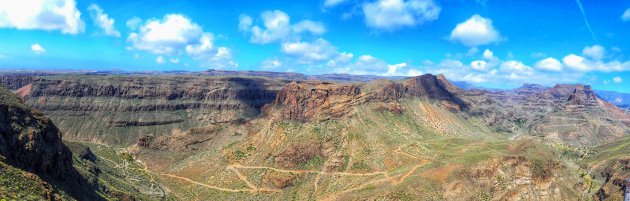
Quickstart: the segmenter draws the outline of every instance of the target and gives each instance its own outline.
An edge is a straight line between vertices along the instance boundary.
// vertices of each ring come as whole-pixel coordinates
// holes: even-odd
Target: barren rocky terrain
[[[596,95],[590,86],[562,84],[550,87],[529,84],[513,90],[460,89],[440,74],[397,79],[349,78],[327,75],[318,80],[293,74],[279,75],[266,72],[243,74],[210,71],[199,74],[135,75],[87,75],[83,74],[39,75],[3,75],[0,80],[13,90],[14,94],[3,93],[2,100],[11,104],[1,118],[0,129],[10,129],[0,143],[0,151],[4,160],[2,169],[11,168],[11,172],[2,174],[16,178],[29,177],[30,172],[43,178],[41,187],[55,193],[42,195],[62,199],[81,199],[89,191],[93,197],[108,199],[239,200],[609,200],[622,199],[623,179],[628,177],[630,114]],[[52,177],[74,171],[74,178],[89,184],[85,191],[72,192],[58,186],[72,186],[77,184],[58,184]],[[26,145],[6,142],[29,138]],[[32,146],[57,150],[40,152]],[[17,159],[29,159],[27,164]]]

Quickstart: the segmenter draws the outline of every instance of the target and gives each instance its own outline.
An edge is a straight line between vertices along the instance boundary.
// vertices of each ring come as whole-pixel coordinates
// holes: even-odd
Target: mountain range
[[[0,120],[3,137],[0,142],[0,153],[3,157],[3,176],[26,182],[36,182],[37,189],[16,189],[0,185],[0,196],[23,200],[31,196],[55,199],[97,199],[184,200],[210,198],[217,200],[428,200],[562,200],[619,199],[623,197],[624,179],[629,176],[630,132],[630,114],[608,100],[626,97],[621,94],[595,91],[586,84],[559,84],[551,87],[529,84],[510,90],[483,89],[464,83],[452,83],[445,76],[427,74],[419,76],[388,78],[373,76],[330,75],[310,76],[294,73],[219,71],[211,70],[203,72],[142,73],[88,72],[4,73],[0,79],[14,94],[3,88],[1,99],[4,112]],[[73,182],[60,181],[62,175],[72,175]]]

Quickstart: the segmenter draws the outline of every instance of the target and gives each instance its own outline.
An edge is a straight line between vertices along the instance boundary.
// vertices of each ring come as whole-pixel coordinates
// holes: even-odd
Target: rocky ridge
[[[72,166],[72,156],[70,150],[63,144],[61,133],[52,122],[52,121],[39,111],[29,109],[16,97],[12,93],[2,86],[0,86],[0,134],[0,154],[5,162],[14,166],[33,172],[56,177],[63,177],[70,173]]]

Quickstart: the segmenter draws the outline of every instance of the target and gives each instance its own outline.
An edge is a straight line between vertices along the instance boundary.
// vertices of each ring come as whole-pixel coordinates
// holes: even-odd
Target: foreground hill
[[[94,200],[137,198],[144,197],[133,184],[112,183],[112,181],[119,180],[119,171],[106,164],[102,163],[87,147],[72,142],[69,148],[62,140],[62,134],[49,118],[37,110],[29,108],[17,97],[3,86],[0,86],[0,198],[11,200]],[[71,150],[78,154],[73,155]]]
[[[224,200],[244,199],[281,200],[353,200],[412,200],[420,198],[454,200],[567,200],[616,198],[622,193],[615,181],[625,176],[622,166],[629,151],[625,148],[630,130],[628,113],[597,97],[588,85],[558,85],[552,88],[530,85],[508,91],[464,90],[450,83],[444,76],[429,74],[400,80],[375,80],[367,82],[332,82],[243,77],[174,75],[146,76],[75,75],[53,76],[37,76],[27,79],[12,78],[24,83],[14,91],[30,106],[37,108],[50,117],[65,134],[64,138],[79,152],[86,146],[93,150],[97,159],[94,164],[108,173],[98,177],[103,185],[115,186],[123,194],[150,199],[173,198],[185,200],[205,198]],[[80,158],[81,164],[92,164]]]

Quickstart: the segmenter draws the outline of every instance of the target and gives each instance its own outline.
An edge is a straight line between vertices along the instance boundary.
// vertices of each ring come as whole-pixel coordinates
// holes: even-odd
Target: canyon
[[[9,103],[0,119],[6,131],[22,137],[5,136],[0,143],[0,152],[9,166],[41,176],[43,185],[58,197],[81,199],[85,195],[104,198],[152,200],[163,199],[191,200],[205,197],[220,200],[258,199],[263,200],[402,200],[430,199],[451,200],[545,200],[616,199],[622,197],[623,179],[629,176],[627,171],[630,142],[630,113],[599,97],[589,85],[559,84],[551,87],[527,84],[513,90],[465,89],[459,88],[442,75],[424,75],[406,78],[336,75],[308,76],[290,73],[219,71],[206,71],[197,73],[184,72],[157,74],[64,73],[54,74],[8,74],[0,76],[0,81],[14,92],[5,91],[1,101]],[[58,185],[54,177],[71,173],[78,182]],[[92,187],[72,193],[57,186],[72,186],[86,182]],[[26,139],[33,141],[27,146],[7,140]]]

